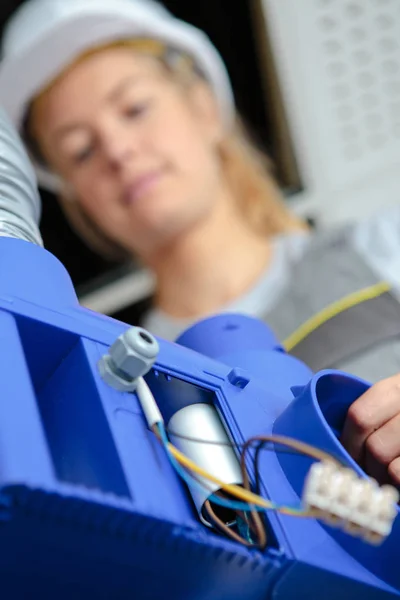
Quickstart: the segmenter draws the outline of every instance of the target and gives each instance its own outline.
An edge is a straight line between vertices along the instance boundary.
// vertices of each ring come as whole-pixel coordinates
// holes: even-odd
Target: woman
[[[282,338],[288,336],[287,345],[314,368],[340,367],[371,379],[384,379],[351,406],[341,438],[351,454],[372,475],[383,481],[388,477],[400,484],[400,398],[396,340],[390,332],[393,322],[400,322],[400,303],[380,281],[383,276],[396,280],[394,269],[384,272],[379,252],[371,252],[371,225],[310,237],[305,226],[287,211],[265,165],[267,161],[249,142],[239,126],[226,71],[215,49],[201,32],[177,20],[156,3],[133,0],[31,0],[15,14],[6,31],[0,75],[0,101],[25,140],[42,183],[58,192],[68,217],[91,245],[103,252],[137,257],[156,274],[155,304],[142,323],[156,334],[172,339],[194,319],[222,310],[246,312],[266,319]],[[378,227],[378,238],[387,243],[388,237]],[[393,246],[392,256],[400,256],[399,247]]]

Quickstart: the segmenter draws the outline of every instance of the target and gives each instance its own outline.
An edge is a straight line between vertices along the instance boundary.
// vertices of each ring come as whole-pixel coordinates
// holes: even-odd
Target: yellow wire
[[[167,447],[171,453],[180,464],[204,478],[217,484],[223,490],[229,493],[234,497],[254,505],[269,509],[277,510],[282,513],[294,516],[309,516],[309,512],[294,509],[287,507],[278,507],[277,509],[275,504],[248,490],[244,489],[238,485],[226,483],[221,480],[202,468],[181,452],[174,445],[169,442]],[[340,464],[329,454],[303,442],[281,436],[269,436],[271,441],[289,446],[320,460],[328,460]]]
[[[220,486],[220,488],[229,493],[233,496],[249,503],[266,508],[272,508],[272,503],[251,492],[240,487],[234,484],[229,484],[224,482],[199,466],[185,455],[179,451],[176,447],[169,443],[168,448],[171,453],[179,463],[206,479],[215,483]]]
[[[307,320],[286,339],[283,344],[286,350],[290,351],[321,325],[342,312],[367,300],[377,297],[390,290],[391,286],[386,282],[380,282],[380,283],[364,288],[347,296],[331,304]]]

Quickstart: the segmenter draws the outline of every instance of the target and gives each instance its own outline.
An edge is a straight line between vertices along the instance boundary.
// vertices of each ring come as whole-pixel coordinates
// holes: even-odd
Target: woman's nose
[[[125,142],[121,140],[109,141],[104,145],[104,152],[108,160],[113,166],[118,167],[123,166],[131,157],[133,153],[132,148],[129,143]]]
[[[126,131],[116,130],[103,136],[103,151],[108,161],[115,167],[119,168],[124,166],[129,161],[130,161],[137,152],[137,143],[131,133],[130,136]]]

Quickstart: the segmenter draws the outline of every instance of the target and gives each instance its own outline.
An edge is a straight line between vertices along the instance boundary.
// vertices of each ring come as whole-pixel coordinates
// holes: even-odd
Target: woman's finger
[[[378,480],[381,484],[390,482],[389,467],[400,455],[400,414],[397,415],[391,419],[367,438],[365,444],[365,452],[363,460],[363,466],[368,474]]]
[[[386,423],[400,412],[400,375],[395,376],[384,380],[374,385],[350,406],[346,419],[341,439],[342,443],[352,457],[358,462],[362,461],[364,452],[364,448],[366,441],[371,434],[379,429]]]

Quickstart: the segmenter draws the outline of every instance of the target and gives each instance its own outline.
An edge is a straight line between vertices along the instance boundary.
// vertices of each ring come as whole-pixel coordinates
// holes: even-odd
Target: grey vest
[[[327,368],[339,369],[373,382],[400,372],[400,301],[388,290],[374,298],[362,302],[337,314],[315,329],[291,350],[292,354],[304,361],[315,371]],[[264,320],[275,332],[282,342],[316,313],[335,302],[357,291],[379,283],[379,279],[354,248],[351,237],[352,229],[348,227],[337,231],[316,235],[292,273],[290,282],[276,307],[264,316]]]

